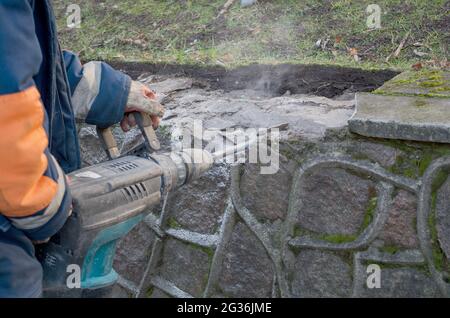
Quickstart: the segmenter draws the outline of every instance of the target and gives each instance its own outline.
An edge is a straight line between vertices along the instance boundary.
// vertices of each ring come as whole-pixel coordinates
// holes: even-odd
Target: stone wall
[[[273,175],[261,175],[257,165],[248,164],[233,166],[219,165],[182,191],[172,194],[163,210],[152,213],[120,243],[115,266],[121,277],[113,292],[116,297],[435,297],[450,296],[450,147],[441,133],[433,135],[433,124],[411,114],[425,109],[407,103],[391,104],[391,100],[380,101],[379,96],[359,95],[361,105],[376,106],[373,98],[383,107],[403,105],[398,111],[401,117],[385,118],[373,137],[374,121],[362,106],[350,120],[350,127],[327,127],[319,138],[288,137],[282,140],[280,171]],[[381,268],[381,288],[368,289],[366,282],[368,277],[367,266],[375,263]],[[426,96],[416,91],[427,105],[434,105],[432,98],[438,98],[436,104],[450,106],[446,96]],[[432,118],[450,123],[450,110]]]
[[[449,146],[433,144],[407,143],[396,144],[386,140],[367,140],[354,136],[334,136],[314,145],[286,145],[281,171],[274,175],[260,175],[257,166],[245,165],[231,168],[230,176],[226,167],[218,167],[190,186],[188,190],[174,195],[167,207],[168,221],[161,231],[166,234],[159,239],[152,229],[158,227],[156,219],[150,218],[121,243],[121,250],[129,251],[131,245],[137,254],[130,260],[129,252],[119,255],[116,261],[117,269],[127,280],[126,285],[134,295],[157,297],[162,295],[180,297],[379,297],[436,297],[448,295],[449,250],[449,204],[450,180],[446,171],[450,166],[450,159],[440,154],[450,152]],[[367,289],[367,264],[378,264],[381,269],[381,289]],[[147,271],[151,277],[142,286],[142,274]]]

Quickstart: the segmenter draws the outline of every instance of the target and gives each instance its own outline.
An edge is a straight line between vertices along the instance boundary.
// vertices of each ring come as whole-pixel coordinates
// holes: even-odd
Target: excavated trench
[[[346,257],[313,250],[299,256],[289,253],[281,262],[280,253],[287,240],[285,229],[293,227],[297,221],[288,217],[291,204],[289,198],[296,168],[302,159],[302,152],[311,142],[319,148],[331,149],[337,145],[335,141],[324,140],[329,130],[345,129],[348,119],[354,112],[354,93],[364,91],[372,91],[397,74],[388,70],[375,72],[335,67],[292,65],[255,65],[229,70],[220,67],[198,68],[191,66],[161,65],[130,63],[110,63],[151,87],[158,93],[167,111],[158,134],[166,149],[170,149],[170,138],[174,128],[194,119],[202,120],[204,129],[251,128],[281,127],[281,145],[290,150],[283,153],[279,173],[261,176],[254,165],[246,165],[237,170],[226,164],[219,164],[200,179],[170,196],[167,206],[170,215],[165,236],[161,242],[145,221],[120,242],[114,265],[121,278],[108,296],[121,297],[211,297],[215,296],[238,297],[272,297],[303,296],[306,289],[313,296],[324,296],[315,293],[316,287],[306,286],[316,279],[322,285],[332,284],[328,296],[349,296],[352,281],[347,277],[350,270]],[[302,222],[311,228],[325,224],[331,234],[344,228],[350,235],[359,230],[357,222],[362,221],[365,205],[374,191],[371,181],[358,181],[354,175],[333,170],[330,179],[315,179],[311,188],[303,191],[315,191],[323,185],[333,187],[333,178],[342,178],[338,186],[354,192],[365,188],[360,198],[341,198],[331,191],[322,194],[330,196],[323,204],[339,204],[354,214],[339,216],[333,226],[325,220],[309,220],[310,214],[305,214]],[[80,126],[82,157],[84,164],[89,165],[106,159],[97,139],[94,127]],[[134,131],[125,135],[116,127],[114,131],[123,152],[141,142],[139,131]],[[390,155],[389,150],[361,143],[367,152],[384,159]],[[336,274],[325,280],[317,277],[319,268],[329,266]],[[300,263],[313,271],[305,277],[299,278],[297,267]],[[310,207],[311,211],[322,207],[315,200]]]
[[[163,64],[122,63],[111,62],[113,66],[124,71],[132,77],[137,78],[145,73],[163,76],[190,77],[207,83],[211,89],[222,89],[227,91],[249,89],[262,90],[275,96],[282,96],[288,91],[292,94],[310,94],[332,98],[339,96],[346,92],[367,91],[373,90],[399,73],[391,70],[373,71],[339,67],[314,65],[293,65],[289,64],[273,65],[262,65],[256,64],[229,70],[222,67],[203,67]]]
[[[252,65],[231,70],[227,70],[221,67],[211,67],[205,68],[190,66],[112,62],[112,65],[153,88],[160,95],[160,100],[167,110],[159,133],[160,137],[167,146],[171,131],[175,127],[194,120],[202,120],[205,129],[258,128],[283,127],[282,139],[321,138],[327,129],[345,126],[354,109],[354,92],[365,92],[374,90],[398,73],[391,71],[365,71],[356,69],[310,65]],[[91,164],[106,158],[99,148],[93,127],[82,127],[80,134],[89,142],[82,143],[84,164]],[[123,151],[140,142],[139,134],[136,130],[124,136],[117,127],[115,132]]]

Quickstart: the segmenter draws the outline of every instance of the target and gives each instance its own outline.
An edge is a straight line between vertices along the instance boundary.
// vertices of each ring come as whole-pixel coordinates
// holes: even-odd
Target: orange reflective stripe
[[[57,183],[50,178],[43,176],[48,166],[47,158],[44,152],[48,145],[48,137],[43,127],[44,111],[39,92],[34,86],[24,91],[17,93],[5,95],[0,95],[0,213],[6,216],[13,217],[29,216],[48,206],[57,191]]]

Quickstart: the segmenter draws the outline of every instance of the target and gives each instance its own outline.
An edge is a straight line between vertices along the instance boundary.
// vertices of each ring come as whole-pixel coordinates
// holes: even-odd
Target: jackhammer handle
[[[141,112],[135,112],[133,114],[144,138],[148,149],[150,152],[160,150],[161,146],[159,141],[153,128],[153,123],[151,118],[149,114]]]
[[[117,144],[112,132],[111,127],[106,128],[102,129],[97,127],[97,133],[101,141],[103,146],[106,151],[109,158],[112,159],[118,158],[120,156],[120,152],[118,148]]]

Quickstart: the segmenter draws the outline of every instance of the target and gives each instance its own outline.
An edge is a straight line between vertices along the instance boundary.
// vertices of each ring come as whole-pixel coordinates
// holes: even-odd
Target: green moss
[[[333,234],[322,234],[310,231],[302,228],[298,226],[294,227],[294,237],[303,237],[308,236],[314,239],[319,240],[320,240],[332,243],[344,243],[353,241],[358,237],[355,235]]]
[[[402,73],[384,85],[391,86],[395,86],[395,84],[418,84],[422,81],[432,81],[430,82],[438,81],[442,81],[444,75],[441,70],[427,69],[423,69],[419,71],[407,71]]]
[[[212,259],[214,255],[215,251],[213,248],[209,247],[208,247],[197,245],[193,243],[187,243],[188,245],[194,249],[199,250],[207,254],[210,264],[212,261]]]
[[[215,251],[213,248],[211,248],[205,247],[201,247],[201,250],[207,254],[209,258],[209,259],[211,262],[214,255]]]
[[[443,73],[441,71],[437,70],[434,70],[430,72],[429,73],[426,77],[431,81],[441,81],[443,77]]]
[[[436,92],[435,90],[431,91],[431,90],[427,93],[413,93],[395,92],[389,91],[382,89],[378,89],[372,92],[374,94],[388,96],[396,96],[417,97],[438,98],[449,98],[447,94],[444,94],[438,91]]]
[[[434,160],[440,157],[445,156],[449,156],[450,154],[450,146],[446,145],[442,145],[432,144],[430,145],[424,145],[424,147],[422,151],[422,156],[416,162],[418,169],[419,176],[422,176],[428,168],[432,162]]]
[[[296,237],[304,236],[310,233],[307,232],[309,231],[307,231],[303,229],[297,225],[294,228],[293,234],[295,238]]]
[[[380,249],[380,250],[386,253],[393,254],[395,254],[400,251],[400,248],[397,246],[385,246],[381,248]]]
[[[424,87],[439,87],[443,85],[444,85],[445,82],[443,81],[439,81],[433,80],[435,81],[427,81],[419,82],[418,85]]]
[[[420,265],[414,266],[414,268],[421,272],[425,275],[427,276],[431,276],[431,274],[429,270],[429,268],[427,264],[422,264],[424,265]]]
[[[417,178],[418,173],[417,171],[416,160],[410,159],[407,155],[403,154],[404,155],[399,156],[393,166],[389,168],[389,171],[393,173],[394,174],[401,175],[405,177],[413,179]]]
[[[445,93],[449,91],[448,80],[446,80],[446,76],[443,71],[439,70],[424,69],[419,71],[407,71],[402,73],[386,83],[381,87],[374,91],[375,94],[394,96],[405,96],[446,98],[450,97]],[[429,90],[423,90],[425,89],[431,89]]]
[[[409,79],[399,79],[397,80],[392,80],[391,83],[394,84],[410,84],[412,81]]]
[[[437,147],[434,147],[433,152],[440,156],[450,156],[450,145],[441,145]]]
[[[450,176],[449,172],[445,170],[441,170],[434,179],[432,183],[432,193],[433,193],[437,192],[449,177]]]
[[[437,93],[446,92],[450,92],[450,86],[440,86],[442,87],[435,88],[431,90],[430,89],[430,93]]]
[[[389,171],[395,174],[415,179],[423,175],[433,160],[443,156],[450,156],[450,145],[433,143],[408,142],[396,140],[383,140],[383,144],[393,147],[402,151],[402,154],[398,156],[394,165],[389,168]]]
[[[370,198],[369,203],[364,216],[363,224],[362,224],[360,232],[364,231],[369,225],[373,220],[374,214],[376,210],[377,206],[378,197],[374,196],[375,197]]]
[[[181,228],[181,226],[178,222],[174,217],[170,217],[168,220],[168,226],[171,228],[177,229]]]
[[[151,286],[146,292],[146,296],[147,298],[151,298],[152,295],[154,291],[154,286]]]
[[[418,167],[419,176],[422,176],[433,160],[433,154],[431,153],[426,152],[416,163]]]
[[[335,234],[334,234],[324,234],[317,237],[320,239],[327,242],[340,244],[341,243],[345,243],[354,241],[357,237],[356,235]]]

